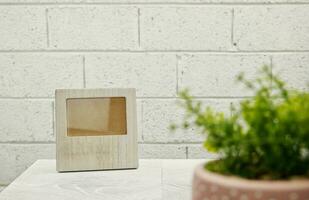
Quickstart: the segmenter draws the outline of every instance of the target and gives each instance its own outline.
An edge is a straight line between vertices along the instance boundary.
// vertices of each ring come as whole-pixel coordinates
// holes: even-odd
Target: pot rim
[[[204,168],[204,164],[201,164],[196,167],[195,172],[195,176],[199,176],[198,177],[209,182],[223,186],[236,188],[240,189],[244,189],[267,190],[278,190],[283,191],[281,190],[290,191],[305,190],[309,190],[309,179],[303,179],[281,180],[255,180],[247,179],[235,176],[229,176],[223,175],[209,171]]]

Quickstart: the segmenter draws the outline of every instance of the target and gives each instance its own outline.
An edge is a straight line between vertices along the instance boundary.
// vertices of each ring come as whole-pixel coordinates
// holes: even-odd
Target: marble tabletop
[[[148,159],[139,159],[139,169],[121,170],[95,171],[79,172],[72,172],[58,173],[55,168],[56,163],[55,160],[38,160],[4,190],[0,194],[0,200],[91,200],[95,199],[112,200],[187,200],[191,199],[191,183],[194,168],[200,163],[205,162],[205,160],[181,160],[171,159],[173,160],[161,159],[154,160]]]

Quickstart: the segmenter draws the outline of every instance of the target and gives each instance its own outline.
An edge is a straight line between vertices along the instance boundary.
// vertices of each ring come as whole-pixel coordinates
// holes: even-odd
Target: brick
[[[138,138],[138,142],[142,142],[143,141],[142,130],[142,102],[141,100],[137,100],[137,109],[136,107],[137,113],[137,124]]]
[[[279,77],[283,79],[287,84],[288,89],[295,89],[303,91],[309,91],[309,54],[307,53],[305,54],[296,54],[278,55],[274,55],[273,58],[273,70],[275,74],[279,74]]]
[[[146,159],[150,159],[148,158],[155,159],[165,159],[169,158],[178,159],[182,159],[186,158],[186,148],[184,145],[168,144],[139,144],[139,158]]]
[[[82,57],[77,55],[30,54],[24,53],[26,54],[0,54],[0,97],[53,97],[55,89],[60,88],[79,88],[83,87],[83,72]]]
[[[188,145],[188,159],[215,159],[219,157],[217,154],[208,152],[203,146],[203,144],[191,144],[193,145]]]
[[[205,138],[204,135],[199,134],[198,128],[192,128],[188,130],[178,130],[174,133],[169,130],[169,127],[171,123],[181,124],[184,117],[184,109],[179,106],[176,100],[166,100],[145,100],[143,104],[143,137],[145,142],[158,142],[162,143],[171,142],[181,143],[186,142],[199,142],[204,141]],[[225,113],[229,116],[229,112],[231,100],[201,100],[205,107],[210,106],[216,111],[220,111]]]
[[[231,9],[222,7],[188,7],[172,6],[170,7],[153,7],[141,8],[140,16],[141,42],[141,47],[145,49],[174,50],[225,50],[231,48]]]
[[[9,6],[1,6],[0,9],[0,46],[0,50],[6,50],[41,49],[46,48],[47,44],[45,17],[45,9],[42,7],[35,7],[19,6],[15,7]]]
[[[152,54],[141,54],[137,53],[127,54],[117,54],[108,54],[92,55],[86,56],[86,83],[87,87],[132,87],[137,89],[137,96],[141,97],[176,96],[176,55]]]
[[[125,49],[135,49],[138,45],[138,23],[137,8],[133,7],[124,7],[120,6],[116,7],[108,6],[101,6],[97,7],[93,6],[88,6],[86,7],[71,7],[53,8],[48,10],[49,18],[49,31],[51,48],[56,49],[102,49],[106,50]]]
[[[281,6],[256,6],[240,7],[235,9],[234,34],[235,42],[237,43],[237,47],[241,50],[309,50],[309,25],[308,21],[309,15],[309,5],[283,5]]]
[[[0,160],[2,161],[0,167],[0,184],[8,184],[12,181],[31,165],[33,163],[38,159],[48,159],[55,158],[55,144],[0,144]]]
[[[179,61],[179,89],[189,88],[191,93],[193,96],[208,97],[240,97],[252,95],[251,92],[244,88],[243,84],[237,83],[236,78],[240,72],[244,72],[247,79],[252,80],[256,75],[257,70],[264,64],[269,64],[271,59],[267,56],[259,55],[216,55],[197,54],[193,55],[183,55]]]
[[[52,101],[48,100],[38,101],[40,100],[4,100],[0,100],[0,113],[2,113],[0,116],[0,142],[15,141],[54,141],[53,127],[52,110]]]

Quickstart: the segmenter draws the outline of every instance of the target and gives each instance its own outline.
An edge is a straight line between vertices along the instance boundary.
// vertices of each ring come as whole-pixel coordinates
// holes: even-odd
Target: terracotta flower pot
[[[193,185],[192,198],[194,200],[309,200],[309,180],[307,179],[302,180],[280,181],[262,181],[249,180],[236,177],[222,175],[210,172],[204,169],[203,165],[199,165],[195,170],[193,181]]]

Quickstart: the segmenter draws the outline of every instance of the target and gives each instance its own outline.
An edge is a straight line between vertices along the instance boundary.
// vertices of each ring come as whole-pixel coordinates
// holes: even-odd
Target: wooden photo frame
[[[111,169],[138,168],[137,130],[136,109],[136,94],[135,89],[58,89],[55,94],[56,116],[56,148],[57,172],[68,171],[97,170]]]

